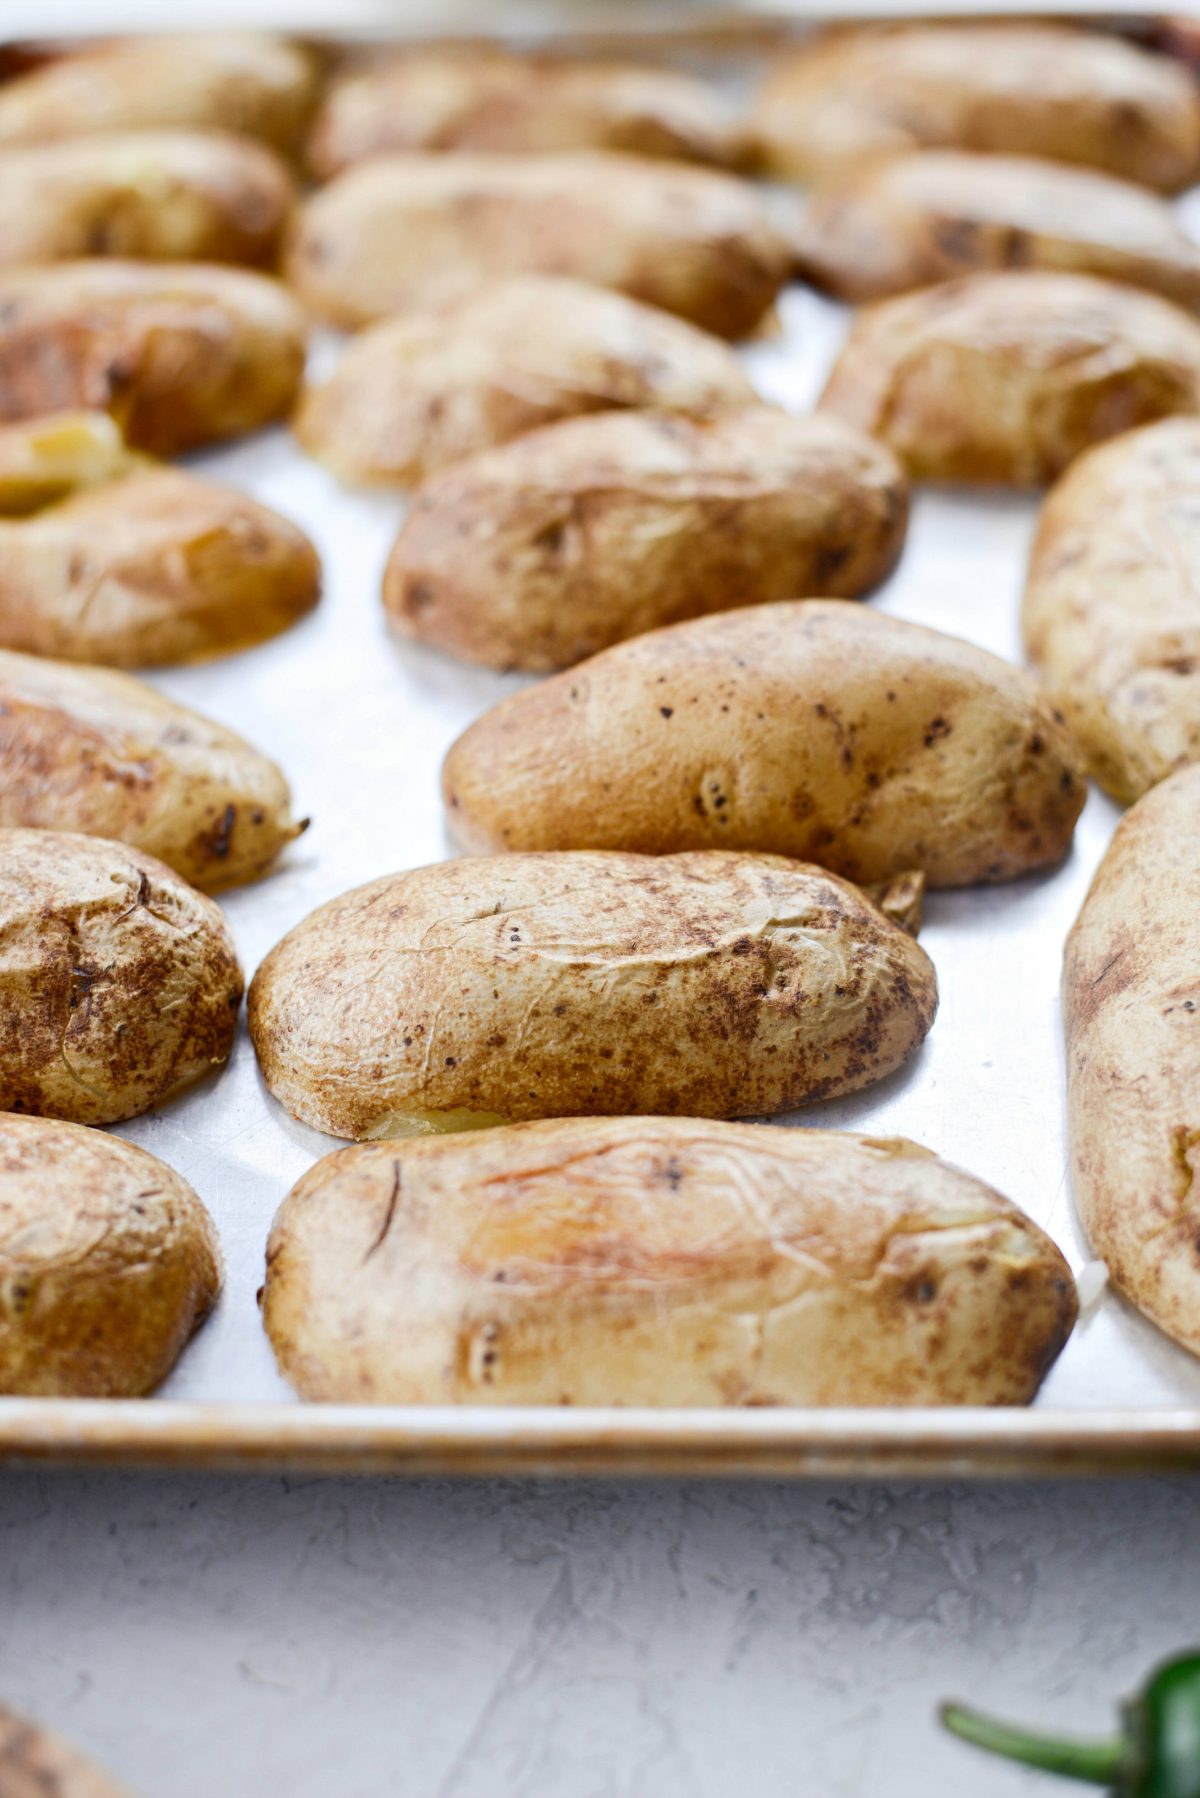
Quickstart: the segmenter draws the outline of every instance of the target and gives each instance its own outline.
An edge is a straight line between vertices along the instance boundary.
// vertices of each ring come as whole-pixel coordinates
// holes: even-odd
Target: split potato
[[[1127,803],[1175,770],[1200,760],[1200,597],[1194,571],[1200,564],[1200,420],[1174,418],[1122,436],[1079,459],[1054,489],[1043,506],[1024,597],[1023,628],[1029,656],[1084,749],[1093,775],[1114,797]]]
[[[29,827],[85,834],[126,842],[166,863],[192,885],[210,893],[257,878],[305,827],[293,819],[289,786],[277,765],[232,731],[172,701],[128,675],[0,651],[0,828]]]
[[[451,306],[381,322],[351,341],[328,382],[306,390],[292,424],[300,444],[346,482],[408,486],[451,463],[561,418],[609,409],[652,407],[702,416],[756,403],[757,397],[730,346],[673,316],[616,292],[565,278],[532,276],[500,282]]]
[[[134,1798],[133,1794],[85,1759],[69,1742],[0,1704],[0,1788],[8,1798]]]
[[[455,1138],[350,1147],[319,1161],[285,1197],[269,1236],[263,1317],[282,1372],[305,1399],[342,1403],[649,1406],[1022,1404],[1030,1402],[1068,1337],[1078,1308],[1065,1259],[1035,1224],[988,1186],[907,1140],[684,1119],[627,1117],[532,1123]]]
[[[13,421],[80,407],[110,412],[133,447],[168,456],[259,429],[285,415],[298,393],[306,355],[306,324],[294,298],[274,279],[244,270],[200,264],[154,264],[99,258],[0,271],[0,421]]]
[[[215,1231],[205,1207],[186,1181],[156,1157],[120,1138],[52,1119],[0,1114],[0,1395],[74,1397],[140,1397],[153,1391],[169,1373],[189,1339],[215,1306],[221,1287],[221,1259]]]
[[[385,316],[454,302],[516,274],[566,275],[628,293],[722,336],[743,337],[760,323],[788,275],[790,252],[759,194],[748,184],[718,171],[602,152],[540,157],[418,154],[375,159],[350,168],[300,207],[287,260],[288,277],[310,310],[330,323],[353,329]]]
[[[800,274],[816,285],[854,304],[875,300],[980,270],[1014,267],[1089,273],[1155,291],[1191,309],[1200,308],[1200,246],[1183,230],[1171,205],[1153,192],[1104,174],[1036,159],[932,149],[872,163],[818,189],[805,208],[795,234]]]
[[[932,887],[1012,879],[1063,858],[1087,793],[1081,758],[1060,717],[1030,675],[966,642],[844,602],[807,601],[740,610],[646,634],[497,704],[457,739],[444,762],[443,787],[451,828],[472,853],[613,848],[655,854],[716,848],[764,851],[820,863],[861,885],[920,868]]]
[[[390,621],[401,632],[489,666],[539,671],[559,669],[635,634],[697,615],[816,593],[855,598],[879,584],[896,565],[905,537],[908,510],[905,478],[888,450],[833,420],[753,407],[707,422],[650,412],[611,413],[564,421],[462,462],[417,491],[386,568],[382,593]]]
[[[637,1111],[706,1115],[773,1113],[860,1089],[895,1069],[922,1042],[937,1009],[934,967],[912,938],[855,888],[821,871],[779,858],[711,853],[666,858],[585,854],[451,861],[380,879],[320,907],[276,945],[253,978],[249,1003],[250,1031],[267,1086],[295,1117],[332,1134],[358,1138],[460,1128],[515,1119]]]
[[[148,465],[146,458],[129,450],[114,419],[102,412],[67,411],[0,426],[0,518],[27,515],[78,490],[111,481]]]
[[[1189,767],[1148,791],[1121,820],[1068,940],[1064,970],[1071,1178],[1077,1210],[1096,1255],[1104,1260],[1113,1286],[1164,1331],[1195,1354],[1200,1354],[1200,1219],[1195,1182],[1200,1141],[1200,920],[1195,899],[1200,886],[1200,767]]]
[[[0,829],[0,1109],[93,1124],[113,1123],[141,1114],[223,1064],[232,1049],[243,986],[236,950],[219,908],[154,858],[123,844],[83,835],[32,829]]]
[[[1099,168],[1153,188],[1174,192],[1200,177],[1200,93],[1188,71],[1172,58],[1148,52],[1116,37],[1042,21],[869,28],[820,34],[783,59],[770,74],[757,100],[750,126],[762,163],[772,174],[809,181],[878,156],[926,147],[943,147],[1036,156]]]
[[[1156,295],[1083,275],[1024,272],[982,273],[879,303],[857,319],[830,377],[819,406],[887,442],[914,479],[1034,487],[1048,483],[1089,445],[1164,416],[1200,411],[1200,322]]]

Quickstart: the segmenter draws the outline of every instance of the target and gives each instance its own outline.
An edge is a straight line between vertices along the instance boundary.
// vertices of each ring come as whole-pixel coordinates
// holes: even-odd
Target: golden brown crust
[[[901,554],[908,514],[906,482],[888,451],[836,421],[753,407],[706,422],[653,412],[610,413],[561,422],[460,463],[417,491],[384,573],[383,600],[394,628],[475,662],[539,672],[562,668],[639,633],[701,614],[815,593],[857,598],[886,579]]]
[[[0,1109],[93,1124],[111,1123],[140,1114],[223,1064],[231,1051],[244,983],[235,948],[219,909],[154,858],[127,846],[93,837],[42,830],[0,829]]]
[[[0,1789],[7,1798],[133,1798],[133,1794],[90,1763],[69,1743],[15,1712],[0,1705]]]
[[[0,517],[24,516],[83,488],[98,485],[150,466],[147,458],[128,449],[113,418],[99,411],[64,411],[0,425]]]

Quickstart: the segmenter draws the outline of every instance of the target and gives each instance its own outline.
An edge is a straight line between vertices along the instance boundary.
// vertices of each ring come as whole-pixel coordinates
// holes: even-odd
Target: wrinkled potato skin
[[[1087,754],[1091,773],[1112,796],[1129,803],[1162,778],[1200,759],[1200,603],[1193,570],[1200,566],[1200,421],[1177,418],[1130,433],[1088,453],[1069,470],[1043,505],[1024,598],[1023,627],[1028,654]]]
[[[654,407],[701,417],[757,403],[757,396],[728,345],[679,319],[615,292],[564,278],[529,277],[506,281],[450,307],[382,322],[352,340],[328,383],[306,390],[292,424],[299,442],[345,481],[408,486],[449,464],[565,417],[610,409]]]
[[[29,827],[79,833],[126,842],[166,863],[193,886],[210,893],[257,878],[303,827],[292,819],[290,790],[280,769],[241,737],[127,675],[0,651],[0,828]]]
[[[754,408],[705,423],[658,413],[613,413],[559,423],[459,464],[426,484],[414,497],[384,574],[383,599],[394,628],[467,659],[503,669],[554,671],[643,631],[735,605],[750,606],[812,592],[855,598],[882,582],[899,558],[907,525],[907,488],[899,466],[883,447],[833,421]]]
[[[967,643],[848,603],[809,601],[732,612],[639,637],[492,707],[456,741],[445,760],[443,786],[451,829],[472,853],[582,848],[662,853],[715,848],[763,851],[819,863],[862,885],[920,868],[934,887],[1014,878],[1062,859],[1087,792],[1079,751],[1030,675]]]
[[[1155,786],[1122,818],[1067,942],[1064,975],[1071,1175],[1076,1208],[1096,1254],[1105,1261],[1113,1285],[1167,1334],[1200,1355],[1200,1275],[1196,1246],[1200,1225],[1194,1182],[1200,1141],[1200,922],[1195,899],[1200,883],[1200,768],[1187,768]]]
[[[1095,167],[1147,186],[1174,192],[1200,175],[1200,97],[1186,70],[1169,57],[1150,54],[1112,36],[1031,22],[869,29],[820,35],[776,65],[759,96],[749,127],[767,171],[811,181],[882,155],[935,146],[1030,156]]]
[[[157,860],[125,845],[83,835],[3,828],[0,832],[0,1109],[91,1124],[113,1123],[141,1114],[226,1061],[232,1047],[244,983],[235,948],[219,909]]]
[[[656,860],[638,856],[572,855],[453,861],[378,880],[316,910],[277,945],[254,976],[248,1009],[251,1033],[267,1085],[294,1116],[332,1134],[354,1137],[390,1133],[434,1113],[466,1113],[503,1120],[641,1110],[679,1115],[764,1115],[858,1089],[897,1067],[922,1041],[936,1010],[936,976],[923,950],[858,891],[820,871],[776,858],[715,854]]]
[[[133,1794],[84,1759],[70,1744],[8,1708],[0,1705],[0,1788],[7,1798],[135,1798]]]
[[[67,409],[90,408],[111,413],[131,446],[167,457],[258,429],[285,415],[298,393],[306,355],[306,324],[295,301],[275,280],[248,271],[203,264],[155,264],[98,259],[0,271],[0,420],[18,420]]]
[[[623,1117],[534,1123],[451,1138],[352,1147],[320,1160],[283,1201],[269,1238],[263,1317],[282,1371],[304,1398],[336,1402],[727,1406],[746,1405],[1027,1404],[1067,1339],[1078,1309],[1072,1278],[1054,1243],[995,1191],[908,1141],[683,1119]]]
[[[721,336],[739,338],[758,326],[787,277],[791,251],[751,186],[723,172],[607,153],[540,157],[418,154],[375,159],[352,168],[308,199],[299,209],[286,262],[289,279],[313,314],[351,330],[385,316],[452,303],[517,274],[560,274],[623,291]]]
[[[307,123],[316,97],[316,68],[310,57],[297,47],[267,35],[241,31],[224,34],[174,34],[119,38],[56,60],[0,88],[0,145],[37,143],[104,132],[188,128],[228,131],[262,139],[280,150],[291,151]]]
[[[153,1391],[169,1373],[186,1343],[216,1304],[222,1283],[217,1235],[203,1204],[183,1179],[157,1158],[117,1137],[44,1118],[0,1114],[0,1393],[7,1396],[140,1397]]]
[[[1157,296],[1082,275],[1004,272],[981,274],[882,302],[860,315],[831,374],[819,406],[885,441],[916,480],[1037,487],[1049,482],[1090,445],[1161,417],[1200,410],[1200,323]]]
[[[128,449],[114,420],[103,412],[67,411],[0,426],[0,518],[27,515],[78,490],[113,480],[148,466],[147,459]]]
[[[1200,250],[1181,227],[1171,206],[1153,192],[1099,173],[1028,158],[933,150],[884,159],[819,189],[809,201],[797,231],[799,273],[816,285],[851,303],[869,302],[981,270],[1013,267],[1092,274],[1155,291],[1193,311],[1200,307]]]
[[[16,650],[68,660],[134,667],[179,662],[227,653],[275,635],[312,609],[320,593],[320,565],[311,544],[294,525],[246,496],[174,469],[161,469],[84,492],[28,518],[0,523],[0,643]]]

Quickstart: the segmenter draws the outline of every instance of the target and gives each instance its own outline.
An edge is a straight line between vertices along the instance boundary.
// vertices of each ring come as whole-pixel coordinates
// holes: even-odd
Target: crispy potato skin
[[[1122,436],[1079,459],[1057,485],[1043,506],[1024,597],[1023,626],[1028,653],[1087,754],[1091,773],[1113,796],[1127,803],[1179,768],[1200,760],[1200,600],[1193,571],[1200,565],[1200,420],[1174,418]]]
[[[257,878],[303,827],[292,819],[290,788],[278,766],[230,730],[174,702],[128,675],[0,651],[0,828],[31,827],[86,834],[126,842],[166,863],[192,885],[209,893]]]
[[[91,408],[112,413],[130,446],[167,457],[258,429],[286,414],[298,393],[306,354],[306,323],[293,298],[276,282],[257,273],[205,264],[170,265],[96,259],[0,271],[0,420],[12,421],[73,408]]]
[[[225,654],[275,635],[312,609],[320,593],[320,565],[311,544],[293,524],[243,495],[177,470],[161,469],[83,492],[30,518],[0,523],[0,644],[33,654],[133,668]]]
[[[147,466],[147,459],[128,449],[114,420],[104,412],[68,410],[0,426],[0,518],[26,515],[84,488],[113,480]]]
[[[819,406],[887,442],[914,479],[1036,487],[1050,482],[1089,445],[1164,416],[1200,410],[1200,324],[1160,297],[1083,275],[1004,272],[979,274],[883,302],[860,315],[831,374]]]
[[[306,391],[292,425],[301,444],[347,482],[409,485],[455,461],[562,418],[611,409],[652,407],[701,417],[756,403],[757,396],[728,345],[681,320],[615,292],[565,278],[532,276],[501,282],[455,305],[382,322],[352,339],[330,381]]]
[[[822,186],[810,199],[797,230],[800,274],[838,297],[860,304],[980,270],[1014,267],[1093,274],[1157,292],[1194,311],[1200,304],[1200,250],[1179,224],[1172,208],[1154,192],[1100,173],[1035,159],[932,149],[885,159]]]
[[[828,418],[798,418],[758,406],[704,423],[652,412],[612,413],[562,422],[460,463],[429,482],[415,494],[384,575],[383,600],[394,628],[475,662],[540,672],[565,667],[632,635],[708,612],[787,599],[805,591],[857,597],[882,582],[899,558],[907,525],[907,487],[897,463],[883,447]]]
[[[1200,930],[1196,902],[1200,873],[1200,767],[1172,775],[1143,796],[1120,822],[1067,942],[1064,971],[1070,1158],[1075,1203],[1088,1236],[1118,1290],[1166,1333],[1200,1355],[1200,1227],[1194,1182],[1200,1138]]]
[[[112,1123],[138,1115],[223,1064],[231,1051],[244,983],[235,948],[219,909],[156,859],[125,845],[88,836],[39,830],[0,829],[0,1109],[91,1124]]]
[[[936,976],[923,950],[858,891],[821,871],[776,858],[713,853],[669,858],[576,854],[454,861],[380,879],[316,910],[273,949],[251,983],[250,1030],[267,1085],[292,1114],[329,1133],[359,1138],[421,1123],[427,1114],[468,1113],[506,1120],[636,1110],[699,1115],[763,1115],[858,1089],[897,1067],[923,1040],[936,1010]]]
[[[1195,181],[1200,170],[1200,96],[1187,71],[1174,61],[1104,35],[1034,22],[872,29],[824,34],[779,62],[762,89],[749,125],[761,163],[772,173],[810,181],[881,155],[932,146],[1029,155],[1102,169],[1150,187],[1173,191]]]
[[[352,329],[385,316],[454,302],[515,274],[561,274],[620,290],[727,338],[743,337],[761,321],[787,276],[791,251],[751,186],[721,172],[613,154],[583,153],[541,157],[419,154],[378,158],[352,168],[308,199],[299,210],[286,261],[289,278],[308,308],[329,322]]]
[[[204,1205],[185,1181],[158,1158],[116,1137],[47,1118],[0,1114],[0,1394],[59,1397],[138,1397],[153,1391],[170,1372],[184,1346],[215,1305],[221,1286],[221,1262],[216,1233]]]
[[[648,1116],[531,1123],[451,1138],[354,1146],[320,1160],[284,1199],[269,1238],[263,1317],[282,1371],[304,1398],[337,1402],[720,1406],[751,1405],[1027,1404],[1067,1339],[1078,1309],[1071,1274],[1053,1242],[995,1191],[906,1140]]]
[[[70,1744],[6,1707],[0,1705],[0,1788],[8,1798],[134,1798],[133,1794],[84,1759]]]
[[[1086,796],[1082,758],[1031,676],[963,641],[842,602],[807,601],[737,611],[647,634],[496,705],[459,738],[445,759],[443,786],[452,831],[474,853],[561,848],[620,849],[655,854],[711,848],[766,851],[818,862],[862,884],[921,868],[933,887],[1010,879],[1061,859]]]

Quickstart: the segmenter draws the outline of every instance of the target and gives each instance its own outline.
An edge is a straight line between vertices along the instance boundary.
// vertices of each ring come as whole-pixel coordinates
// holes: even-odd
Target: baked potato
[[[565,278],[533,276],[508,280],[446,307],[381,322],[351,341],[328,382],[307,388],[292,424],[300,444],[345,482],[408,486],[451,463],[558,419],[609,409],[650,407],[702,416],[756,403],[756,395],[730,346],[677,318],[615,292]]]
[[[886,448],[834,421],[754,407],[706,422],[653,412],[615,412],[560,422],[449,468],[417,491],[386,568],[382,593],[391,624],[403,633],[489,666],[540,671],[559,669],[635,634],[696,615],[814,593],[855,598],[881,582],[893,569],[903,545],[908,511],[905,478]]]
[[[133,668],[223,654],[263,640],[290,626],[313,607],[320,592],[320,565],[311,544],[293,524],[242,494],[175,469],[159,469],[79,493],[28,518],[0,521],[0,645],[36,654]]]
[[[221,1261],[215,1230],[202,1202],[183,1179],[155,1156],[115,1136],[46,1118],[0,1114],[0,1395],[59,1397],[140,1397],[154,1390],[168,1374],[188,1340],[214,1307],[221,1287]],[[0,1791],[12,1791],[3,1779],[3,1758],[0,1752]]]
[[[1111,36],[1046,22],[990,22],[858,29],[816,36],[777,63],[758,96],[748,127],[762,165],[773,174],[809,181],[878,156],[926,146],[1037,156],[1094,167],[1164,191],[1178,190],[1200,177],[1200,91],[1180,63]]]
[[[0,1109],[101,1125],[141,1114],[224,1063],[231,1051],[244,983],[235,948],[219,909],[154,858],[134,848],[95,837],[34,829],[0,829]]]
[[[258,429],[284,416],[298,393],[306,356],[306,325],[297,303],[280,284],[259,273],[202,264],[170,265],[95,259],[0,271],[0,421],[13,421],[80,407],[112,413],[132,447],[169,456]]]
[[[1088,276],[1031,272],[982,273],[882,302],[859,315],[832,372],[819,406],[887,442],[914,479],[1034,487],[1050,482],[1089,445],[1161,417],[1200,410],[1200,322],[1158,296]]]
[[[1043,506],[1024,597],[1023,628],[1029,656],[1084,749],[1093,775],[1114,797],[1128,803],[1174,770],[1200,760],[1200,599],[1193,571],[1200,565],[1200,419],[1171,419],[1122,436],[1082,456],[1056,486]]]
[[[543,157],[418,154],[380,158],[353,167],[309,198],[299,209],[286,262],[289,278],[309,309],[330,323],[353,329],[385,316],[454,302],[515,274],[560,274],[615,288],[727,338],[744,337],[760,323],[788,275],[790,251],[760,195],[749,184],[717,171],[607,153],[582,153]]]
[[[1177,1342],[1200,1355],[1200,1286],[1194,1182],[1200,1138],[1196,1101],[1200,1086],[1200,921],[1195,899],[1200,882],[1200,766],[1174,774],[1147,792],[1121,820],[1066,944],[1064,979],[1071,1176],[1076,1207],[1096,1255],[1104,1260],[1113,1286]]]
[[[669,858],[583,854],[452,861],[378,879],[319,908],[279,942],[255,973],[248,1004],[251,1035],[268,1088],[296,1118],[332,1134],[360,1138],[552,1116],[638,1111],[702,1115],[769,1114],[856,1090],[894,1070],[922,1042],[937,1008],[933,966],[911,937],[855,888],[819,870],[777,858],[710,853]]]
[[[10,1798],[134,1798],[133,1794],[90,1763],[71,1744],[4,1706],[0,1706],[0,1789]]]
[[[145,457],[129,450],[114,419],[102,412],[68,411],[0,425],[0,517],[25,516],[80,489],[110,481],[148,465]]]
[[[293,820],[289,787],[278,766],[232,731],[168,699],[131,676],[0,650],[0,828],[31,827],[86,834],[126,842],[166,863],[192,885],[210,892],[257,878],[305,826]]]
[[[845,602],[807,601],[740,610],[646,634],[497,704],[457,739],[444,762],[443,787],[451,829],[471,853],[616,848],[654,854],[715,848],[766,851],[817,862],[861,884],[921,868],[932,887],[1009,879],[1057,862],[1066,852],[1087,791],[1081,758],[1063,723],[1030,675],[967,643]]]
[[[821,186],[806,204],[795,232],[799,272],[809,281],[840,298],[860,304],[980,270],[1014,267],[1089,273],[1158,292],[1192,310],[1200,309],[1200,249],[1182,228],[1170,204],[1151,191],[1101,173],[1041,160],[948,150],[931,150],[884,159]]]
[[[457,1138],[357,1145],[320,1160],[285,1197],[270,1234],[262,1313],[282,1372],[304,1398],[342,1403],[651,1406],[1027,1404],[1068,1337],[1078,1309],[1074,1285],[1062,1254],[1034,1223],[989,1187],[907,1140],[686,1119],[624,1117],[531,1123]]]

